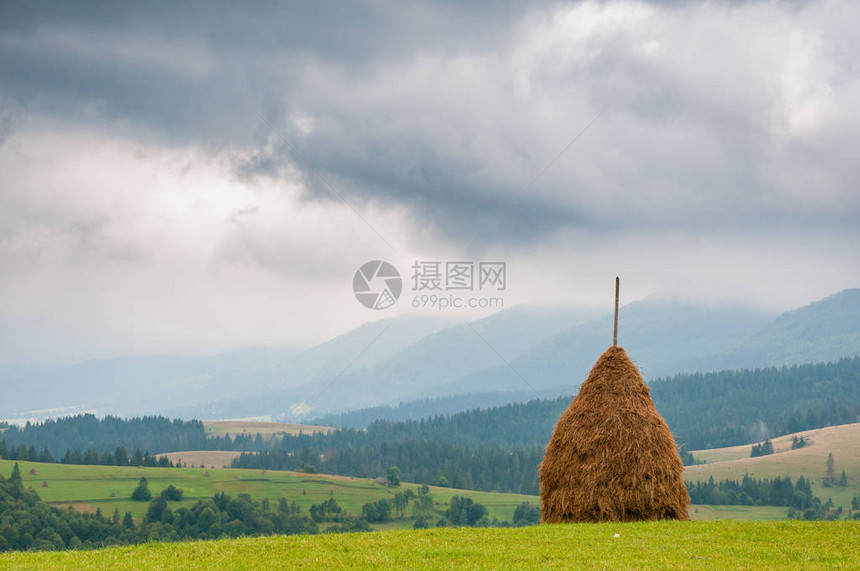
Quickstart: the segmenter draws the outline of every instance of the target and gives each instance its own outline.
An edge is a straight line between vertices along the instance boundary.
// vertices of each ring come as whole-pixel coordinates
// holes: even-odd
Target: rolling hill
[[[746,474],[759,479],[789,476],[794,480],[802,476],[812,481],[813,494],[825,501],[830,497],[836,506],[850,507],[851,499],[860,493],[860,422],[805,431],[772,439],[775,454],[750,458],[751,444],[717,449],[693,451],[694,457],[707,463],[685,468],[685,479],[691,481],[705,481],[712,477],[716,480],[730,479],[739,480]],[[827,456],[832,453],[834,457],[834,466],[837,477],[844,469],[848,482],[848,487],[825,487],[822,482],[825,474]],[[791,450],[792,436],[803,437],[808,443],[805,447]]]
[[[79,511],[94,512],[98,509],[109,516],[117,508],[122,515],[128,510],[138,521],[147,512],[148,502],[134,502],[130,497],[140,478],[146,477],[154,496],[171,484],[184,490],[184,500],[170,504],[175,507],[191,507],[197,500],[210,498],[218,491],[233,496],[242,493],[250,494],[254,500],[286,498],[299,504],[306,513],[310,506],[333,498],[348,512],[360,515],[363,504],[381,499],[391,499],[398,492],[408,489],[416,491],[417,485],[403,483],[400,488],[392,488],[369,479],[296,472],[234,469],[188,468],[160,468],[69,465],[27,462],[18,462],[25,486],[35,489],[46,503],[59,507],[71,506]],[[431,486],[430,490],[439,506],[447,504],[454,495],[465,495],[486,506],[490,517],[510,521],[515,508],[524,501],[538,506],[538,498],[534,496],[442,488]],[[402,520],[376,526],[385,529],[412,526],[412,520]],[[0,459],[0,473],[8,477],[15,462]],[[445,509],[437,507],[437,519]]]

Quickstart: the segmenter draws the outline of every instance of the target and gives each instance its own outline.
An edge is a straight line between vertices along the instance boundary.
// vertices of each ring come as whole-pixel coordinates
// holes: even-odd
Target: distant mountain
[[[756,332],[720,351],[685,363],[686,370],[708,371],[729,368],[750,368],[771,365],[781,365],[833,361],[843,357],[860,355],[860,289],[845,290],[795,310],[785,312]]]
[[[480,320],[455,325],[428,335],[398,351],[389,358],[374,364],[356,362],[342,376],[338,376],[346,367],[348,361],[325,373],[299,386],[294,385],[272,392],[235,399],[209,403],[205,406],[180,411],[183,416],[195,416],[203,418],[227,417],[266,416],[284,420],[295,418],[290,409],[303,402],[309,405],[311,414],[323,414],[408,399],[430,387],[445,385],[465,375],[492,367],[516,356],[543,339],[576,323],[580,323],[595,316],[594,310],[566,308],[545,308],[524,306],[509,309]],[[398,335],[397,328],[393,327],[376,342]],[[376,337],[366,333],[361,337],[365,345]]]
[[[766,314],[738,306],[716,307],[701,307],[679,301],[660,299],[648,299],[623,306],[619,313],[619,342],[638,365],[646,379],[685,371],[684,361],[727,347],[762,327],[772,318]],[[458,379],[442,390],[478,392],[497,390],[521,390],[526,387],[541,392],[553,387],[566,387],[567,391],[574,390],[584,379],[599,355],[612,343],[613,316],[606,315],[601,319],[580,324],[542,342],[510,362],[511,366],[499,366]]]
[[[438,415],[449,415],[475,409],[483,409],[532,400],[536,397],[534,393],[525,391],[509,391],[489,393],[467,393],[429,399],[423,399],[401,403],[395,406],[388,405],[356,410],[314,418],[308,422],[317,425],[365,429],[370,423],[378,420],[407,421],[425,418],[431,418]]]
[[[199,358],[153,355],[140,355],[90,361],[56,370],[26,374],[10,367],[0,369],[0,388],[6,396],[0,403],[0,415],[7,418],[51,416],[53,408],[74,407],[74,411],[92,411],[125,415],[136,415],[161,411],[177,411],[207,402],[235,398],[237,394],[258,394],[289,386],[300,386],[340,372],[388,325],[390,330],[358,358],[357,365],[371,365],[389,358],[398,351],[431,333],[447,326],[449,322],[440,319],[420,318],[384,320],[368,323],[346,334],[301,352],[291,349],[252,348]]]
[[[263,367],[264,355],[269,359],[282,360],[289,358],[294,350],[238,353],[207,358],[193,358],[153,355],[140,355],[90,361],[52,371],[33,374],[22,378],[0,377],[0,386],[7,397],[0,404],[0,414],[8,418],[40,418],[54,415],[51,409],[73,407],[75,412],[94,410],[100,413],[141,414],[159,407],[177,405],[187,398],[198,398],[202,394],[230,391],[235,388],[235,376],[238,371]],[[245,366],[240,365],[244,358]]]
[[[403,402],[471,393],[493,395],[489,400],[506,399],[500,392],[544,397],[574,392],[593,364],[611,342],[612,318],[608,313],[577,309],[522,307],[507,309],[481,320],[460,323],[429,317],[398,318],[368,323],[345,334],[301,352],[278,349],[251,349],[202,358],[166,356],[134,356],[93,361],[52,371],[36,371],[6,366],[0,368],[0,418],[20,417],[35,409],[91,410],[122,415],[161,413],[173,416],[204,418],[268,417],[284,420],[300,418],[296,405],[307,405],[302,419],[364,408],[397,405]],[[850,289],[777,317],[739,306],[705,307],[675,300],[647,299],[621,307],[618,338],[648,380],[680,373],[822,361],[860,354],[860,289]]]
[[[625,347],[648,380],[684,373],[833,361],[860,354],[860,289],[849,289],[771,319],[762,313],[740,307],[703,308],[680,302],[663,300],[645,300],[624,306],[620,311],[619,344]],[[608,315],[600,320],[582,324],[545,341],[511,362],[512,369],[506,366],[479,372],[457,380],[440,392],[421,394],[424,398],[452,392],[477,392],[522,389],[525,380],[541,394],[574,390],[585,377],[596,359],[610,343],[613,322]]]
[[[399,403],[424,399],[432,399],[468,393],[494,395],[506,392],[542,397],[573,393],[597,358],[611,342],[612,318],[608,313],[595,320],[582,313],[558,314],[558,320],[524,308],[500,313],[485,320],[444,329],[426,337],[372,366],[354,367],[339,378],[318,379],[301,387],[292,387],[239,400],[221,402],[222,408],[209,411],[216,416],[254,416],[263,414],[286,420],[296,418],[291,408],[302,401],[312,405],[307,414],[314,417],[370,407],[397,407]],[[620,308],[619,342],[637,363],[646,379],[655,379],[681,373],[791,363],[827,361],[858,353],[860,332],[858,290],[850,290],[778,317],[740,306],[707,307],[681,301],[655,298],[632,303]],[[450,413],[455,401],[438,409]]]

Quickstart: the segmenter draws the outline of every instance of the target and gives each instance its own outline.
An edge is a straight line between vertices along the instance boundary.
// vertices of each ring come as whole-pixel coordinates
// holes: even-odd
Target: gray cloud
[[[179,290],[228,274],[234,282],[211,294],[234,296],[236,282],[268,289],[269,271],[298,291],[338,291],[333,283],[368,255],[413,257],[432,251],[550,262],[577,259],[597,267],[587,247],[611,257],[620,244],[641,246],[641,260],[650,245],[703,243],[724,261],[746,244],[769,264],[816,259],[822,244],[857,243],[860,175],[855,155],[860,136],[857,7],[850,2],[589,2],[512,5],[501,2],[234,3],[130,4],[6,2],[0,8],[0,149],[9,166],[0,169],[0,259],[7,271],[0,288],[29,308],[23,283],[88,283],[78,267],[108,272],[120,308],[132,279],[156,281],[176,265],[195,273]],[[832,251],[825,284],[797,286],[802,295],[854,285],[857,253]],[[265,117],[395,248],[393,254],[259,117]],[[694,255],[684,250],[685,268],[663,266],[649,293],[693,268]],[[604,114],[525,194],[519,193],[602,110]],[[164,318],[188,299],[179,292],[151,312]],[[0,326],[4,318],[27,321],[9,306],[0,308]],[[239,315],[224,315],[237,328],[252,324]],[[93,285],[91,304],[98,308],[100,291]],[[245,314],[260,309],[249,301]]]
[[[626,228],[630,224],[727,225],[817,216],[820,222],[844,224],[857,209],[854,162],[833,152],[856,140],[856,133],[840,127],[858,122],[851,100],[858,83],[853,63],[857,45],[834,12],[821,5],[743,3],[738,6],[618,3],[533,7],[528,14],[495,4],[266,4],[157,6],[144,11],[126,6],[82,5],[48,12],[24,3],[5,7],[2,70],[4,100],[26,101],[32,112],[76,114],[98,121],[131,121],[165,142],[203,144],[217,149],[261,147],[272,135],[256,116],[260,112],[348,197],[404,204],[446,235],[466,243],[489,224],[488,241],[528,242],[564,225]],[[792,204],[786,188],[805,178],[851,202],[851,208],[809,208],[809,195]],[[514,196],[604,107],[607,116],[538,182],[516,207],[505,210]],[[273,172],[283,164],[305,166],[282,144],[252,163],[237,163],[238,173]],[[312,197],[333,198],[325,185],[307,171],[304,178]],[[791,125],[811,114],[809,132]],[[611,206],[622,196],[632,217]],[[314,125],[308,133],[294,122],[298,115]]]

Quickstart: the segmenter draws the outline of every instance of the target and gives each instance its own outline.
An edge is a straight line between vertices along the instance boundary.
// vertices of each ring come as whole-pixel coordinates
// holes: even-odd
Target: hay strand
[[[662,519],[686,519],[689,499],[683,480],[683,466],[669,428],[656,409],[641,375],[622,347],[612,346],[601,355],[575,398],[556,424],[543,461],[539,467],[543,523],[657,520]]]

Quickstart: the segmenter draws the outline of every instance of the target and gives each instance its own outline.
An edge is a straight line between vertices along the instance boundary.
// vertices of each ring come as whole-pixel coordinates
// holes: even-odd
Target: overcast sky
[[[853,2],[615,2],[533,3],[518,9],[505,2],[378,3],[272,3],[110,4],[3,2],[0,6],[0,361],[56,361],[141,352],[204,353],[255,345],[311,345],[371,319],[420,313],[410,307],[410,267],[415,260],[505,261],[508,269],[505,303],[611,305],[613,278],[622,275],[625,301],[669,294],[709,303],[743,303],[776,311],[793,307],[860,283],[860,35],[860,4]],[[387,259],[405,275],[404,297],[388,311],[365,310],[352,295],[353,275],[362,262]]]

